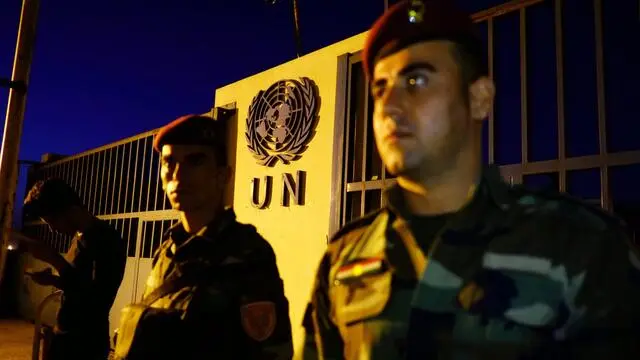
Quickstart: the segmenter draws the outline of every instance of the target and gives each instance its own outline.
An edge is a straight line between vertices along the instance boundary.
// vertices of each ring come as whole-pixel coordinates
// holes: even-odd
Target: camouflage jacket
[[[145,298],[175,271],[186,273],[204,267],[207,273],[196,283],[155,301],[151,307],[179,310],[185,327],[184,333],[175,335],[181,340],[171,344],[156,344],[160,347],[167,346],[179,347],[179,359],[261,359],[278,360],[291,359],[293,355],[288,301],[285,296],[274,253],[268,242],[259,235],[254,226],[238,223],[232,210],[228,208],[216,222],[211,224],[195,235],[189,237],[180,223],[169,229],[153,260],[153,268],[146,285]],[[175,240],[179,236],[181,246],[176,246]]]
[[[346,226],[333,237],[319,267],[315,286],[305,319],[306,337],[304,350],[299,354],[302,359],[493,359],[639,359],[640,351],[638,346],[640,318],[640,262],[620,221],[601,210],[560,194],[536,193],[504,183],[497,168],[487,168],[471,203],[448,219],[425,251],[421,250],[410,222],[411,216],[403,205],[401,190],[396,187],[386,192],[387,206],[374,214]]]

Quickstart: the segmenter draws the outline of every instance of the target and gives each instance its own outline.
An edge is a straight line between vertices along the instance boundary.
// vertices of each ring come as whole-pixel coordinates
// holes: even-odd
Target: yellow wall
[[[290,314],[294,333],[294,343],[299,344],[302,334],[301,322],[319,260],[325,249],[329,228],[329,220],[333,155],[333,143],[338,57],[343,54],[357,52],[362,48],[365,34],[360,34],[297,59],[216,90],[216,107],[235,102],[238,110],[236,137],[230,141],[237,144],[235,155],[235,177],[233,187],[233,204],[240,222],[255,224],[258,230],[272,245],[276,254],[279,268],[285,284],[285,291],[291,306]],[[300,159],[284,166],[280,161],[273,167],[269,168],[258,165],[247,148],[244,134],[248,108],[253,98],[261,90],[265,90],[276,81],[306,76],[316,82],[321,102],[315,136]],[[281,176],[284,172],[295,174],[296,170],[307,171],[305,203],[302,207],[294,204],[287,208],[280,205],[282,190]],[[261,210],[253,207],[250,202],[251,178],[261,178],[266,175],[273,176],[273,194],[269,208]]]

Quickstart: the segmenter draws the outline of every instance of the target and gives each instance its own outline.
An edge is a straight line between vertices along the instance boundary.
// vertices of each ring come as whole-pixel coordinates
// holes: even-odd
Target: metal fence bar
[[[62,163],[67,162],[80,157],[100,152],[119,145],[129,143],[147,137],[152,136],[159,131],[159,128],[152,130],[148,131],[129,137],[95,148],[79,153],[65,157],[61,159],[43,165],[43,167],[49,167],[57,165]]]
[[[87,155],[86,157],[89,165],[87,169],[87,173],[85,175],[85,181],[87,181],[85,193],[83,197],[83,201],[88,210],[92,205],[90,202],[91,198],[90,197],[93,191],[93,177],[95,164],[93,155]]]
[[[471,17],[474,22],[480,22],[488,19],[493,18],[504,15],[513,11],[516,11],[529,6],[546,1],[544,0],[513,0],[506,3],[475,13]]]
[[[520,39],[519,43],[520,59],[520,90],[521,112],[521,160],[524,165],[529,161],[528,154],[528,110],[527,105],[528,101],[527,76],[527,43],[526,20],[526,8],[522,7],[519,11],[519,25]]]
[[[144,141],[143,143],[142,154],[142,164],[140,168],[143,171],[140,171],[141,178],[138,194],[139,194],[138,199],[138,211],[140,211],[142,207],[142,190],[143,186],[142,186],[145,180],[145,173],[146,175],[145,169],[147,148],[148,148],[147,142],[148,138],[143,138],[145,139],[141,139],[138,141]]]
[[[106,197],[106,201],[105,214],[109,214],[113,213],[114,202],[114,198],[116,190],[115,183],[117,179],[118,165],[118,147],[117,146],[108,150],[109,154],[109,176],[107,186],[107,190],[105,191]]]
[[[99,184],[98,186],[100,175],[100,165],[101,167],[100,159],[101,153],[95,153],[91,155],[94,158],[93,163],[94,163],[93,170],[92,189],[91,206],[93,215],[97,215],[98,207],[97,195],[99,192]]]
[[[150,175],[155,176],[156,179],[155,184],[155,189],[153,189],[153,207],[147,210],[160,210],[161,207],[159,203],[159,190],[161,185],[160,172],[161,167],[160,162],[160,156],[154,152],[154,161],[157,165],[156,171]]]
[[[98,203],[97,210],[97,214],[104,214],[102,209],[103,201],[104,196],[103,195],[105,187],[104,185],[105,181],[105,168],[107,164],[107,155],[103,150],[99,155],[100,162],[99,171],[101,174],[100,179],[100,183],[97,191]]]
[[[153,176],[155,175],[153,171],[154,157],[154,151],[152,150],[151,149],[149,158],[148,175],[147,189],[146,200],[146,206],[143,210],[149,210],[150,208],[150,200],[152,192],[152,188],[151,190]],[[143,169],[144,172],[147,169]]]
[[[489,74],[490,78],[494,79],[494,23],[493,18],[488,18],[487,22],[488,42],[487,46],[488,66]],[[493,108],[489,115],[488,132],[488,163],[493,164],[495,160],[495,117],[494,110]]]
[[[367,78],[364,83],[364,101],[362,119],[362,151],[361,174],[361,180],[363,183],[367,181],[367,170],[368,162],[367,164],[368,139],[369,127],[368,129],[369,109],[369,90],[369,79]],[[361,194],[360,211],[360,216],[364,215],[366,211],[366,192],[363,190]]]
[[[124,207],[124,212],[126,213],[128,208],[127,206],[127,202],[129,202],[129,184],[132,182],[129,180],[131,176],[135,176],[135,170],[133,175],[130,173],[131,165],[133,157],[133,142],[131,142],[126,145],[129,149],[127,159],[126,179],[125,190],[125,194],[124,199],[125,203],[123,209]],[[127,154],[127,152],[124,153]]]
[[[75,192],[76,190],[75,183],[76,167],[75,160],[68,162],[68,177],[66,181],[65,181]]]
[[[349,176],[350,172],[349,165],[353,149],[351,147],[352,142],[351,139],[351,125],[353,121],[352,113],[353,115],[354,87],[354,71],[353,69],[355,65],[349,60],[347,75],[346,108],[346,118],[344,143],[345,149],[345,155],[343,163],[343,177],[345,185],[342,189],[342,198],[341,203],[342,209],[340,219],[340,226],[346,223],[347,219],[348,205],[348,197],[347,188],[350,180]]]
[[[119,170],[119,179],[117,187],[117,192],[118,194],[116,199],[117,203],[116,209],[115,213],[119,213],[121,208],[121,196],[123,188],[123,177],[126,152],[126,143],[120,146],[121,151],[119,165],[120,163]]]
[[[134,153],[133,148],[132,146],[132,151],[130,152],[131,156],[131,157],[135,159],[134,168],[134,173],[131,192],[132,196],[131,197],[131,206],[129,212],[133,212],[134,196],[135,193],[136,195],[135,188],[137,180],[138,173],[139,172],[135,170],[138,169],[138,156],[140,148],[140,145],[141,139],[136,139],[138,140],[135,140],[136,145],[136,149]]]
[[[81,157],[80,160],[80,171],[79,178],[78,183],[79,181],[78,195],[82,201],[84,194],[86,190],[86,181],[83,179],[86,177],[87,171],[86,172],[87,164],[87,158],[85,157]]]
[[[562,0],[555,0],[554,7],[555,46],[556,60],[556,93],[557,105],[558,155],[558,159],[560,163],[559,180],[559,191],[565,192],[567,188],[566,181],[567,173],[565,168],[566,150],[565,122],[564,77],[564,58],[562,12]]]
[[[598,121],[599,139],[599,150],[600,156],[606,156],[607,152],[606,120],[605,99],[604,65],[603,50],[602,0],[594,0],[595,34],[596,60],[597,94]],[[608,168],[607,164],[602,164],[600,168],[601,186],[601,206],[605,209],[611,209],[609,194],[608,181]]]

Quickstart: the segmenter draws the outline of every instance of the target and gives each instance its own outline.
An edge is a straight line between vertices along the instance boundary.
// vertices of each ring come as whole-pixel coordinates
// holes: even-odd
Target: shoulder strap
[[[197,281],[199,277],[204,275],[206,270],[202,269],[199,271],[194,271],[183,274],[179,274],[176,270],[167,278],[162,283],[162,284],[155,289],[147,296],[142,299],[140,303],[145,306],[149,306],[158,300],[168,295],[176,292],[182,288]]]
[[[385,209],[384,207],[369,213],[357,219],[353,220],[349,222],[343,226],[334,234],[330,237],[328,242],[330,243],[334,242],[348,233],[358,228],[364,227],[368,226],[376,220],[379,214],[383,213]]]
[[[186,286],[195,284],[209,278],[213,268],[221,263],[227,257],[227,247],[231,244],[230,239],[224,239],[228,236],[232,229],[237,228],[235,221],[227,221],[218,231],[218,239],[213,240],[211,247],[207,252],[212,253],[212,258],[208,261],[197,266],[189,266],[184,271],[174,270],[162,283],[147,296],[140,301],[141,305],[149,306],[158,300],[168,295],[176,292]]]

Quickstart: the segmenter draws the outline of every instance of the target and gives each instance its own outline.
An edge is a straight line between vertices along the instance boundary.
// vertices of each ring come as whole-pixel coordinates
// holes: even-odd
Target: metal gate
[[[127,259],[124,276],[110,314],[110,332],[112,335],[119,324],[121,308],[129,304],[139,301],[144,291],[145,284],[151,269],[153,255],[162,241],[162,235],[177,219],[177,214],[172,211],[155,211],[141,214],[135,217],[121,216],[110,216],[105,219],[120,232],[124,239],[129,239],[127,249]]]
[[[619,87],[626,86],[635,91],[635,84],[640,81],[640,72],[633,63],[640,52],[628,42],[618,40],[627,30],[634,39],[640,32],[637,16],[640,5],[632,0],[605,2],[601,0],[518,0],[476,13],[473,17],[485,36],[490,72],[497,85],[495,108],[484,127],[483,154],[485,162],[499,165],[506,180],[531,186],[548,186],[601,205],[605,209],[614,210],[631,222],[640,218],[640,194],[634,184],[640,177],[640,140],[627,129],[640,117],[640,113],[629,94]],[[361,53],[343,55],[339,65],[336,119],[336,138],[344,139],[336,142],[334,171],[335,197],[332,201],[331,233],[347,222],[383,206],[382,189],[394,182],[382,164],[374,143],[372,131],[372,100],[369,94],[369,85],[363,73]]]

